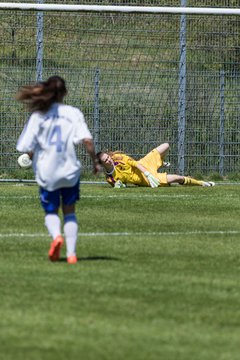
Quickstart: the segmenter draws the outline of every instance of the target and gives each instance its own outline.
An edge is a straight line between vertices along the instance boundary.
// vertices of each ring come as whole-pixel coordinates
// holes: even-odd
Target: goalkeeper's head
[[[99,161],[99,162],[106,171],[106,172],[110,172],[113,171],[114,167],[114,162],[109,153],[105,152],[98,152],[97,155],[96,155]]]

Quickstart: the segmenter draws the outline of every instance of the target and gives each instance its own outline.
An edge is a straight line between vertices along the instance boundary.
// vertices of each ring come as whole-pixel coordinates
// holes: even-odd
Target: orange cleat
[[[67,261],[69,264],[73,264],[77,263],[78,259],[77,261],[77,256],[76,255],[72,255],[72,256],[67,257]]]
[[[60,252],[62,245],[63,247],[64,240],[62,236],[60,235],[59,235],[52,241],[49,252],[48,253],[50,262],[51,261],[58,261],[60,257]]]

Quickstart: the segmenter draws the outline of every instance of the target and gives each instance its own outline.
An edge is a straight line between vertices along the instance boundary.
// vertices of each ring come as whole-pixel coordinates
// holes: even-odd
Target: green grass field
[[[0,357],[4,360],[61,360],[70,359],[97,360],[238,360],[240,349],[240,228],[239,185],[220,185],[213,188],[185,187],[176,186],[162,189],[138,188],[114,189],[101,185],[82,185],[81,193],[82,198],[78,205],[77,213],[80,225],[78,249],[79,262],[75,265],[66,264],[64,250],[60,263],[50,263],[47,258],[50,240],[44,226],[44,215],[39,203],[37,186],[0,185],[1,212],[0,243]]]

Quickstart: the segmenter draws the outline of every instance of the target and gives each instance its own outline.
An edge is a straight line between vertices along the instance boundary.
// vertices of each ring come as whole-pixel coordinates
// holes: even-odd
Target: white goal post
[[[0,3],[0,9],[4,9],[6,10],[10,9],[15,10],[26,10],[49,11],[58,11],[81,12],[111,12],[136,13],[140,13],[171,14],[186,14],[227,15],[240,15],[240,9],[232,8],[193,7],[169,7],[129,6],[125,6],[91,5],[71,5],[51,4],[17,3]]]
[[[69,96],[70,103],[81,107],[85,115],[93,135],[97,150],[121,150],[137,158],[141,157],[161,142],[169,142],[171,147],[169,158],[172,173],[208,174],[217,173],[223,176],[239,172],[238,160],[240,155],[239,88],[240,72],[240,8],[210,7],[186,7],[183,0],[180,7],[161,6],[73,5],[44,3],[44,0],[32,0],[32,3],[10,2],[0,2],[0,64],[1,68],[0,85],[0,172],[6,177],[17,170],[15,141],[23,126],[26,114],[20,113],[16,102],[12,101],[19,86],[32,81],[40,81],[53,74],[59,74],[65,78],[70,89]],[[90,169],[90,163],[84,151],[78,150],[85,168]]]

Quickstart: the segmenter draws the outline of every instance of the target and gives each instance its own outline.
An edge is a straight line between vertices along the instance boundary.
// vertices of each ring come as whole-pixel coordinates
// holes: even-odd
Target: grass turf
[[[59,263],[51,263],[46,259],[50,240],[44,227],[44,215],[38,200],[38,188],[34,186],[14,186],[2,185],[0,195],[1,206],[0,255],[0,291],[1,295],[0,318],[0,351],[4,360],[43,359],[48,360],[63,359],[106,360],[110,359],[153,360],[157,359],[170,360],[234,360],[239,358],[240,314],[239,255],[240,251],[239,186],[218,186],[214,188],[176,187],[157,189],[140,188],[114,189],[103,186],[82,185],[81,193],[82,198],[77,207],[80,230],[78,249],[79,262],[75,265],[67,265],[64,252]]]

